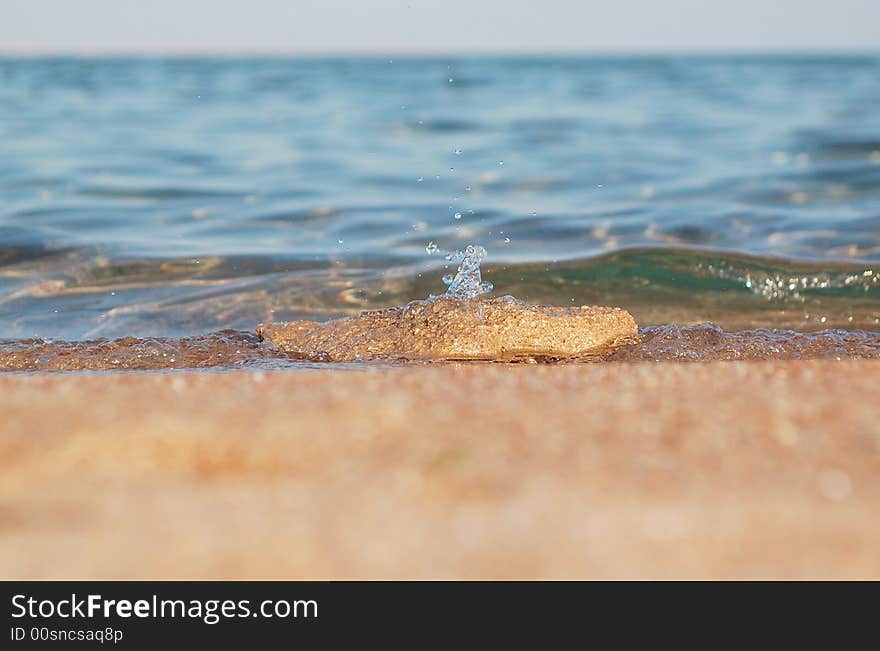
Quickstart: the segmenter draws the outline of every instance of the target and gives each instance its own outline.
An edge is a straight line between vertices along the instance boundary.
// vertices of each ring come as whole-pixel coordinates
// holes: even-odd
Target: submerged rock
[[[323,323],[304,321],[260,324],[256,331],[259,338],[270,341],[292,354],[308,358],[341,361],[375,358],[395,358],[419,360],[513,360],[533,358],[579,358],[608,352],[619,345],[631,342],[637,334],[637,324],[631,315],[621,308],[593,306],[561,307],[525,304],[509,296],[488,300],[460,300],[444,297],[429,301],[414,301],[402,307],[363,312],[360,316],[328,321]]]

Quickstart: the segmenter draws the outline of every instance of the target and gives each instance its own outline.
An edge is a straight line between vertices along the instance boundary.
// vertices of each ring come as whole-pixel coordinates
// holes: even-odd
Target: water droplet
[[[454,215],[454,219],[459,220],[461,219],[462,215],[460,212],[456,212]]]
[[[418,177],[417,182],[420,183],[424,181],[423,177]]]
[[[498,162],[499,166],[503,166],[505,164],[503,160],[502,160]]]
[[[443,296],[462,300],[472,299],[484,293],[491,292],[494,288],[492,283],[481,280],[480,263],[486,255],[486,251],[482,246],[470,245],[463,251],[457,251],[446,256],[447,260],[461,262],[455,275],[448,274],[443,277],[443,282],[449,286],[446,292]]]
[[[340,245],[344,243],[343,239],[338,239],[338,244],[340,244]]]
[[[471,190],[471,186],[466,186],[465,189],[468,192],[472,191]]]
[[[454,154],[459,156],[462,154],[462,150],[460,148],[456,148],[454,151]]]
[[[439,248],[432,240],[426,247],[426,251],[430,256],[439,252]]]
[[[510,241],[511,241],[509,237],[505,237],[504,240],[505,243],[510,243]]]
[[[450,77],[449,79],[448,77],[448,83],[450,83],[450,84],[454,82],[454,78]]]

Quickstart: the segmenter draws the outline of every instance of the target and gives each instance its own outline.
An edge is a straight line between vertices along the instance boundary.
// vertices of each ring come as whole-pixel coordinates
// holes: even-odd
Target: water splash
[[[457,251],[447,255],[446,259],[452,262],[460,262],[455,276],[447,275],[443,277],[443,282],[449,286],[442,297],[453,298],[459,300],[469,300],[493,290],[493,284],[481,279],[480,263],[487,254],[486,249],[478,245],[470,245],[463,251]],[[431,296],[433,300],[441,296]]]
[[[762,296],[769,301],[789,301],[806,302],[805,294],[819,290],[832,290],[850,288],[860,288],[866,293],[880,286],[880,272],[867,267],[864,271],[831,272],[819,271],[764,270],[753,268],[739,268],[735,265],[705,263],[696,263],[696,272],[741,283],[755,295]]]

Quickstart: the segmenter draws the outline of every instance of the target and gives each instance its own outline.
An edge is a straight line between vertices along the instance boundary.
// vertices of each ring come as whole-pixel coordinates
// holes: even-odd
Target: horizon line
[[[264,48],[94,48],[51,48],[23,46],[5,46],[0,43],[0,57],[77,58],[280,58],[334,58],[338,57],[415,59],[420,58],[485,56],[490,57],[572,57],[582,56],[635,57],[686,56],[702,57],[741,56],[747,57],[780,56],[880,56],[880,47],[779,47],[759,48],[745,47],[715,48],[684,47],[678,48],[595,48],[523,49],[480,48],[447,50],[441,49],[407,50],[353,49],[342,48],[322,50],[314,49]]]

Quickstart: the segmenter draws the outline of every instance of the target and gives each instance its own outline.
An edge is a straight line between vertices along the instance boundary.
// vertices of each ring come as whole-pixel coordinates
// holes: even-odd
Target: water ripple
[[[487,276],[501,291],[539,302],[615,302],[630,308],[644,325],[712,321],[726,328],[876,328],[880,256],[880,57],[484,57],[387,59],[150,59],[0,58],[0,337],[180,336],[230,327],[243,329],[274,315],[328,317],[417,299],[442,290],[437,280],[450,271],[423,253],[429,241],[450,252],[475,241],[489,250]]]

